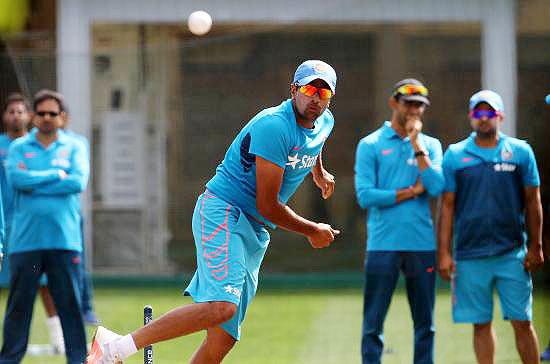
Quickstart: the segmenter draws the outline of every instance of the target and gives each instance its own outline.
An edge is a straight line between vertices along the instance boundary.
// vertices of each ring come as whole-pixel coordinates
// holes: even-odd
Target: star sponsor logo
[[[241,292],[239,289],[232,286],[228,284],[224,288],[225,292],[231,294],[235,295],[238,298],[240,298],[241,294]]]
[[[298,152],[294,155],[289,155],[288,157],[288,161],[285,165],[292,167],[293,170],[297,168],[300,169],[305,168],[309,168],[315,165],[317,158],[317,156],[310,156],[306,154],[301,157],[298,156]]]
[[[516,170],[516,166],[515,164],[505,163],[498,163],[494,165],[494,170],[497,172],[513,172]]]

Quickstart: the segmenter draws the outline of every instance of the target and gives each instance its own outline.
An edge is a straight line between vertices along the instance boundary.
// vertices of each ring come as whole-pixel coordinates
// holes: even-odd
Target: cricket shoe
[[[86,364],[122,364],[123,362],[118,353],[113,352],[113,344],[116,339],[123,337],[111,331],[102,326],[98,326],[93,338],[90,352],[86,360]]]

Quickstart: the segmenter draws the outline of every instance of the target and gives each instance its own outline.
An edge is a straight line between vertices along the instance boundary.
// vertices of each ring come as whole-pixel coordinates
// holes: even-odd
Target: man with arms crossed
[[[391,121],[386,121],[379,129],[362,139],[357,146],[355,169],[355,182],[357,199],[360,207],[368,209],[368,237],[365,264],[365,276],[362,345],[361,350],[363,364],[380,363],[383,350],[383,325],[400,272],[405,274],[408,299],[414,324],[414,363],[433,363],[433,347],[434,333],[433,312],[435,297],[435,237],[429,204],[430,198],[438,196],[443,188],[444,181],[441,169],[442,151],[440,142],[436,139],[421,133],[422,125],[421,119],[426,108],[430,104],[426,87],[416,79],[404,79],[395,85],[388,102],[392,110]]]
[[[443,167],[446,183],[442,199],[440,220],[438,230],[438,254],[439,272],[444,279],[453,280],[453,320],[458,323],[472,323],[474,328],[473,339],[474,349],[478,364],[494,364],[496,339],[491,323],[493,308],[493,292],[496,287],[505,320],[510,320],[515,334],[517,348],[523,363],[539,363],[538,341],[532,323],[532,283],[530,273],[543,264],[541,240],[542,232],[542,211],[539,186],[540,180],[533,151],[527,143],[499,132],[499,128],[504,119],[502,98],[491,90],[483,90],[474,94],[469,101],[469,114],[474,132],[466,139],[450,146],[444,156]],[[454,258],[451,253],[451,241],[454,241]]]
[[[265,227],[278,227],[304,235],[315,249],[329,246],[339,232],[329,225],[308,220],[295,213],[286,203],[307,175],[311,173],[314,181],[321,190],[323,198],[329,198],[334,189],[334,177],[323,168],[321,154],[324,143],[332,130],[335,121],[328,107],[336,86],[336,73],[331,66],[322,61],[310,60],[301,64],[297,69],[290,87],[291,97],[280,105],[263,110],[247,123],[230,146],[214,177],[206,184],[206,190],[198,199],[193,216],[193,231],[197,253],[197,270],[185,293],[192,296],[195,303],[174,309],[147,325],[125,336],[118,335],[102,327],[97,330],[87,364],[118,363],[145,346],[207,329],[207,337],[191,358],[191,363],[220,363],[240,337],[240,328],[248,306],[256,293],[260,265],[269,242],[269,234]]]
[[[33,102],[34,114],[33,121],[36,127],[28,134],[13,141],[9,148],[7,162],[8,181],[15,190],[13,214],[9,240],[10,268],[10,289],[4,321],[3,345],[0,354],[0,363],[20,363],[27,347],[34,303],[41,275],[46,272],[48,279],[48,287],[58,312],[63,330],[68,364],[82,363],[86,356],[86,336],[80,309],[79,273],[80,255],[82,247],[78,206],[80,195],[87,183],[89,172],[89,165],[83,144],[68,137],[61,131],[63,107],[63,96],[54,91],[42,90],[36,94]]]

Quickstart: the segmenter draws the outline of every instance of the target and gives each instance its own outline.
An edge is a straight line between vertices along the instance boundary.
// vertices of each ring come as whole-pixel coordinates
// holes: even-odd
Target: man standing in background
[[[8,184],[5,165],[7,155],[10,144],[16,139],[27,135],[29,123],[31,119],[31,114],[28,100],[18,93],[13,93],[8,96],[3,111],[2,119],[5,133],[0,136],[0,183],[2,199],[3,211],[5,219],[6,233],[6,238],[4,241],[4,263],[2,269],[0,269],[0,288],[9,288],[10,276],[9,272],[8,243],[7,237],[9,237],[14,209],[14,196],[15,192],[12,186]],[[60,320],[51,296],[47,287],[47,279],[44,274],[40,280],[40,294],[47,316],[46,322],[48,329],[50,341],[54,353],[64,354],[65,350],[62,330]]]
[[[505,135],[498,130],[504,119],[504,106],[501,96],[491,90],[483,90],[474,94],[469,101],[470,119],[474,132],[466,139],[450,146],[445,153],[443,164],[446,185],[443,193],[438,231],[438,269],[444,279],[453,281],[453,320],[457,323],[473,323],[474,351],[479,364],[493,364],[495,357],[496,336],[492,327],[493,295],[495,288],[499,296],[504,320],[510,320],[515,334],[516,346],[523,363],[539,363],[539,350],[537,336],[532,324],[532,283],[530,274],[543,264],[542,239],[542,210],[540,192],[540,179],[533,151],[527,142]],[[454,258],[450,250],[454,240]]]
[[[383,327],[386,315],[401,271],[405,274],[407,294],[414,324],[414,364],[433,364],[433,352],[434,330],[433,313],[435,297],[435,239],[429,200],[439,195],[444,185],[443,175],[441,171],[442,150],[440,141],[422,133],[422,117],[426,108],[430,105],[427,88],[417,79],[405,79],[395,84],[389,102],[392,112],[391,120],[384,123],[382,127],[362,139],[357,146],[355,169],[355,183],[357,199],[361,208],[368,209],[367,231],[368,237],[366,251],[362,342],[361,349],[363,364],[380,363],[383,350]]]
[[[86,358],[86,336],[80,308],[80,270],[82,244],[80,226],[79,201],[81,192],[85,189],[90,171],[84,144],[68,137],[60,129],[63,123],[62,116],[64,108],[62,94],[44,89],[36,94],[33,105],[35,111],[33,121],[36,127],[27,135],[14,141],[9,148],[7,163],[8,180],[15,190],[12,224],[9,241],[11,283],[4,323],[3,345],[0,354],[0,363],[20,363],[27,348],[33,307],[40,277],[45,272],[48,277],[48,286],[58,311],[63,330],[68,364],[81,364]]]

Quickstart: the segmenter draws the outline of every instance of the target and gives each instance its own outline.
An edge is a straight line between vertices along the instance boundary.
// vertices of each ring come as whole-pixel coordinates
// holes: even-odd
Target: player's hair
[[[47,100],[52,100],[56,101],[58,105],[61,113],[65,111],[64,98],[62,94],[58,92],[52,90],[46,89],[42,89],[35,94],[33,102],[33,108],[35,112],[37,105]]]
[[[22,103],[25,107],[27,111],[30,111],[30,105],[28,99],[26,98],[21,94],[17,92],[15,92],[9,94],[3,106],[2,112],[5,112],[12,103]]]

